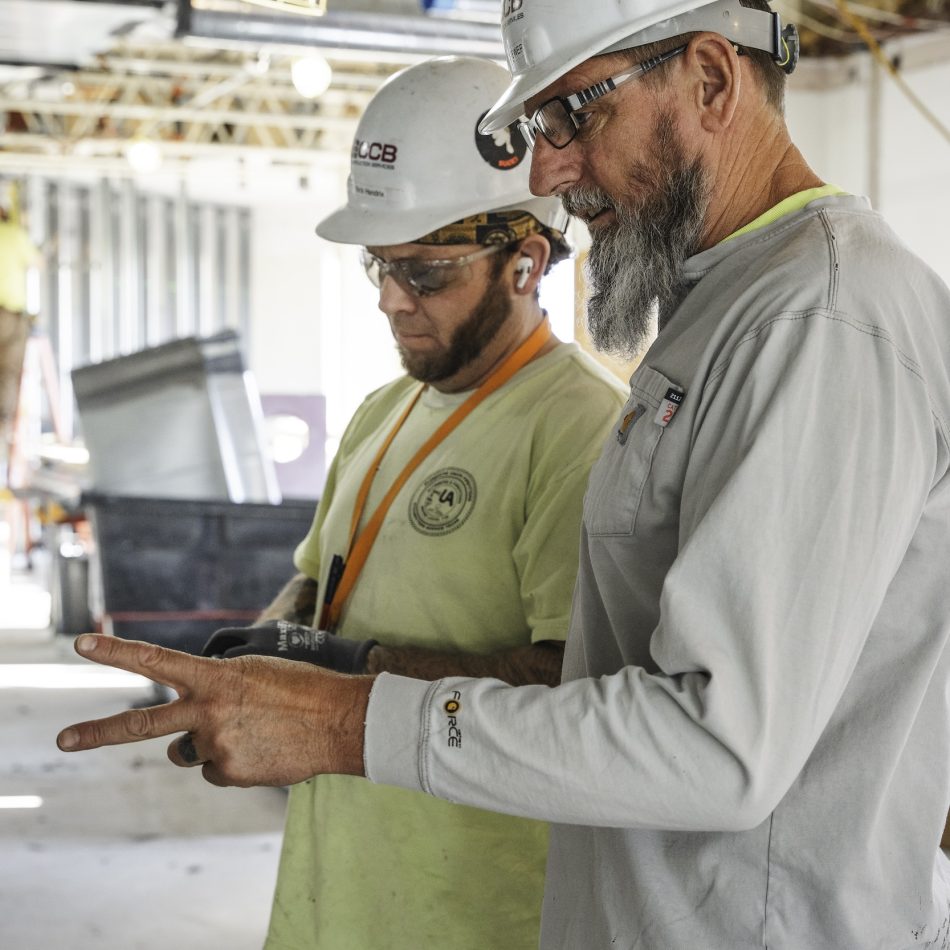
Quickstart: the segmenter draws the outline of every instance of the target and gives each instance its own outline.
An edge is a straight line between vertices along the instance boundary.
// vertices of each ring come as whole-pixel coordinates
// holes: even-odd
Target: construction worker
[[[512,129],[481,137],[475,127],[507,83],[507,72],[495,63],[469,58],[440,58],[406,69],[382,86],[363,114],[353,143],[347,203],[316,228],[324,239],[362,247],[363,264],[376,286],[407,375],[367,397],[343,435],[312,530],[295,553],[300,572],[252,629],[218,631],[204,652],[228,657],[259,652],[295,657],[350,672],[387,670],[426,680],[448,675],[495,675],[509,682],[557,685],[576,565],[581,500],[590,468],[623,403],[623,388],[575,345],[557,342],[537,299],[541,275],[571,252],[563,233],[568,219],[558,200],[530,196],[525,142]],[[506,948],[536,948],[547,839],[547,825],[448,804],[417,793],[371,786],[360,779],[330,776],[293,787],[267,946],[271,948],[485,948],[503,937]],[[458,418],[458,423],[420,463],[384,514],[380,503],[425,442]],[[330,610],[316,609],[318,589],[324,596],[344,555],[347,564]],[[349,533],[355,517],[361,532],[349,554]],[[336,630],[340,635],[319,640],[312,626]],[[360,491],[370,472],[376,472],[363,507]],[[375,514],[382,530],[371,541]]]
[[[760,2],[505,0],[502,28],[513,82],[480,127],[489,131],[518,119],[533,144],[531,183],[536,194],[556,194],[590,229],[591,324],[598,340],[616,350],[636,345],[654,316],[660,331],[634,374],[622,422],[592,470],[583,516],[580,562],[561,686],[551,691],[454,676],[429,685],[398,676],[335,678],[313,668],[307,680],[282,666],[217,680],[194,659],[89,637],[78,650],[112,665],[156,669],[197,691],[201,699],[150,724],[150,735],[189,730],[209,780],[226,784],[268,783],[293,761],[294,774],[346,772],[455,801],[553,821],[540,940],[542,948],[865,950],[945,945],[950,937],[950,865],[938,846],[950,796],[950,590],[946,568],[950,507],[950,291],[862,200],[821,182],[790,139],[781,110],[784,75],[795,65],[795,34]],[[277,725],[227,734],[232,688],[253,704],[266,677],[282,681],[283,702],[269,691]],[[67,734],[74,749],[129,739],[136,722],[115,718]],[[308,747],[278,710],[290,706],[291,689],[309,691]]]
[[[27,311],[27,276],[30,268],[38,263],[39,252],[18,220],[15,200],[8,198],[0,207],[0,469],[4,469],[13,418],[17,404],[26,343],[30,333],[33,318]]]

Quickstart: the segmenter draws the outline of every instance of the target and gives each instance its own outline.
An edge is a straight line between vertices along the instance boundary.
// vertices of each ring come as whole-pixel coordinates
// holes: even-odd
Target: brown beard
[[[439,353],[421,354],[411,354],[399,348],[402,365],[408,374],[421,382],[436,383],[454,376],[465,367],[478,358],[508,319],[511,313],[511,302],[502,285],[501,268],[493,272],[482,296],[466,320],[456,328],[446,349]]]
[[[561,197],[569,214],[584,209],[612,208],[616,222],[595,230],[585,268],[588,283],[587,322],[592,341],[597,348],[629,360],[639,353],[652,335],[654,318],[658,315],[661,325],[674,309],[683,292],[680,275],[683,263],[698,250],[708,207],[707,176],[699,158],[689,159],[669,114],[659,115],[653,129],[653,156],[650,164],[636,163],[628,173],[628,179],[645,197],[635,202],[612,198],[597,188],[577,187]]]

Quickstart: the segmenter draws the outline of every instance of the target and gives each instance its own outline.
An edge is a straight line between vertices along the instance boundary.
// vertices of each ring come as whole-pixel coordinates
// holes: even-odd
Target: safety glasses
[[[622,85],[642,76],[688,49],[686,44],[645,60],[629,70],[608,78],[567,97],[555,97],[542,104],[531,117],[518,123],[518,127],[529,148],[533,150],[537,136],[542,135],[554,148],[563,149],[573,140],[584,123],[584,117],[578,118],[579,111]]]
[[[507,245],[494,244],[458,258],[442,259],[404,258],[386,262],[365,248],[361,248],[361,260],[368,277],[375,287],[380,288],[386,277],[392,277],[403,290],[418,297],[425,297],[439,293],[470,277],[470,263],[494,254]]]

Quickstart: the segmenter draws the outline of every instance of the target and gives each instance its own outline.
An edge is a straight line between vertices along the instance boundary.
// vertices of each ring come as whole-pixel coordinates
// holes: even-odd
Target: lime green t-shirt
[[[588,474],[625,401],[622,387],[573,344],[564,344],[528,365],[477,409],[430,454],[397,496],[341,617],[340,634],[397,645],[486,653],[566,636],[576,568],[581,507]],[[267,948],[339,950],[417,950],[440,947],[467,950],[501,947],[517,950],[537,947],[548,826],[460,806],[417,793],[343,776],[323,776],[292,788]],[[374,454],[419,384],[404,378],[370,396],[352,419],[332,466],[313,526],[295,554],[297,568],[324,583],[330,557],[344,549],[356,493]],[[382,463],[362,518],[365,522],[410,456],[467,395],[443,395],[429,388],[413,410]]]

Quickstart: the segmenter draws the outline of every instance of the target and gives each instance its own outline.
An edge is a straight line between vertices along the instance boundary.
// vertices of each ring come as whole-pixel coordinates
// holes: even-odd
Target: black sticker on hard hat
[[[392,168],[397,159],[398,149],[395,144],[364,140],[354,139],[351,149],[351,165]]]
[[[519,166],[525,157],[527,150],[527,145],[523,137],[514,124],[498,130],[492,133],[482,134],[478,132],[478,126],[487,114],[488,109],[479,118],[475,125],[475,141],[479,152],[485,161],[494,168],[501,170],[507,170]]]

